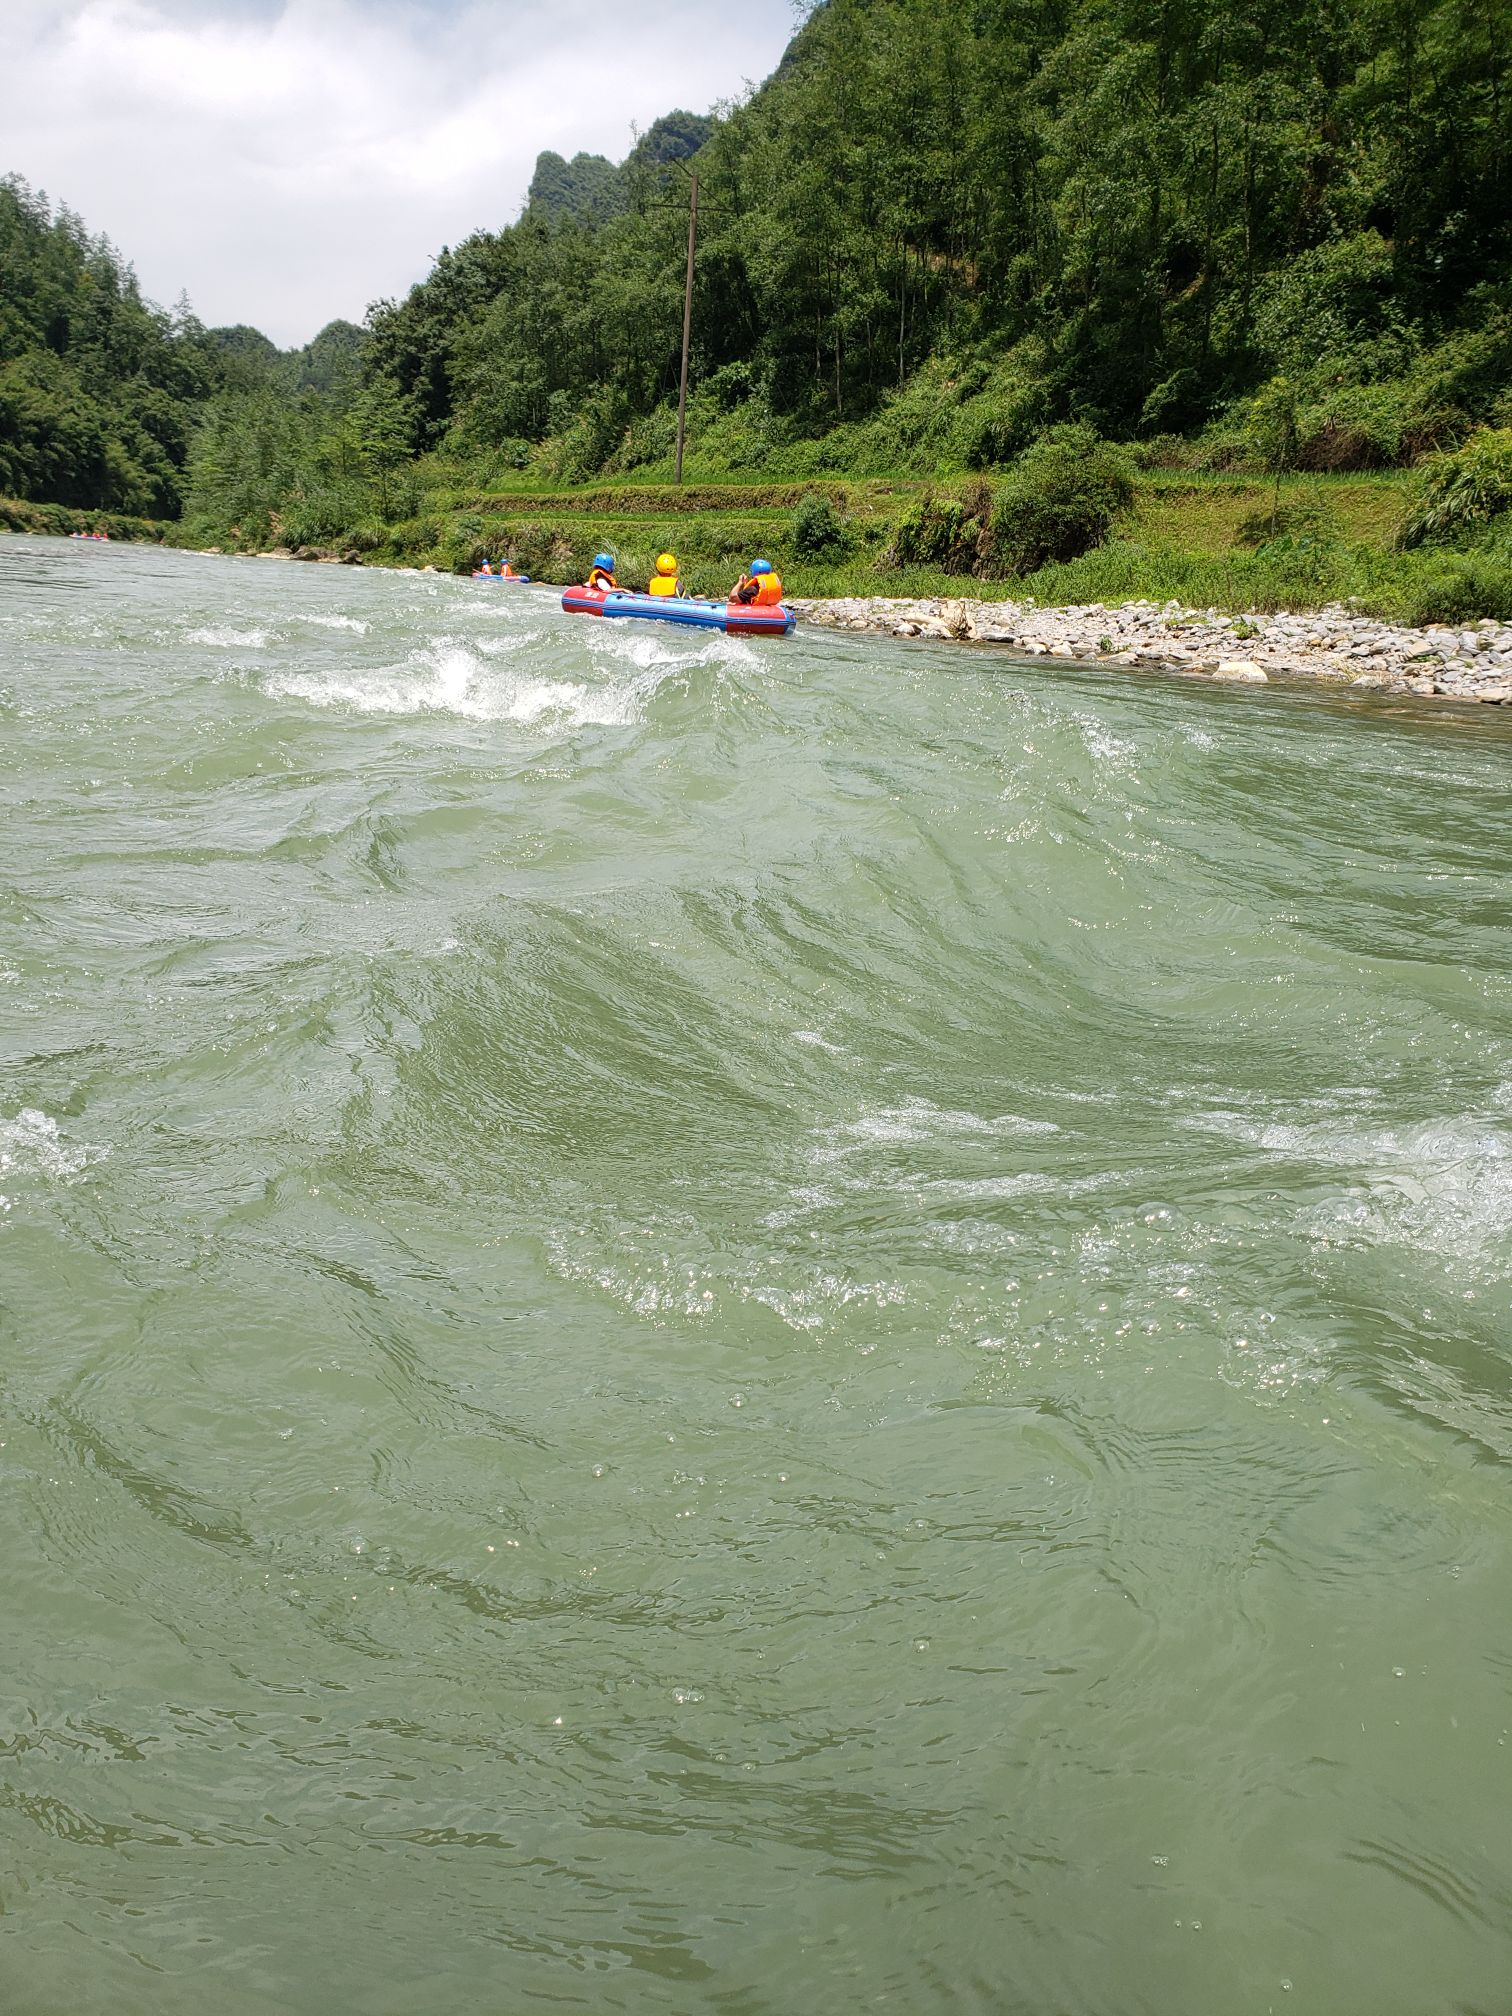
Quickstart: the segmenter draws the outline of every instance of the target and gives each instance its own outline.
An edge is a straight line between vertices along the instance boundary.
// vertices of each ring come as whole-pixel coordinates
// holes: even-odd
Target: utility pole
[[[682,485],[683,469],[695,252],[698,206],[698,176],[695,170],[691,178],[688,242],[676,454],[676,485]]]

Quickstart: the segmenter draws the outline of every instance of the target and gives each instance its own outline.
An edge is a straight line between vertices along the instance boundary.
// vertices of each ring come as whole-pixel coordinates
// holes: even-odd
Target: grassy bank
[[[466,574],[484,558],[507,556],[539,580],[580,580],[601,546],[615,552],[623,579],[643,582],[660,550],[673,550],[695,592],[722,594],[755,553],[773,560],[793,593],[806,596],[968,596],[1065,604],[1153,599],[1228,612],[1303,610],[1346,601],[1367,614],[1413,623],[1512,619],[1512,568],[1498,554],[1445,548],[1399,551],[1395,542],[1408,502],[1410,478],[1395,474],[1290,477],[1274,487],[1251,476],[1147,471],[1108,540],[1079,559],[999,581],[887,561],[899,520],[927,495],[948,499],[966,487],[901,478],[799,485],[698,482],[680,491],[667,484],[595,483],[575,488],[479,490],[431,464],[406,518],[324,530],[320,550],[359,553],[366,564],[424,566]],[[255,550],[226,531],[0,500],[0,528],[37,532],[108,531],[113,538]],[[806,548],[799,521],[805,497],[824,498],[835,518],[836,542],[818,553]],[[273,525],[263,545],[303,545],[297,521]]]
[[[701,593],[723,593],[753,554],[761,553],[779,568],[792,593],[810,596],[961,595],[1060,604],[1158,599],[1229,612],[1303,610],[1341,601],[1390,620],[1463,622],[1512,616],[1512,570],[1498,556],[1440,548],[1403,552],[1395,544],[1409,498],[1410,479],[1394,474],[1288,477],[1279,488],[1249,476],[1148,472],[1107,542],[1079,559],[999,581],[888,561],[899,520],[926,495],[960,495],[966,486],[897,479],[794,485],[690,484],[682,493],[665,484],[595,484],[558,490],[452,488],[433,470],[426,509],[387,527],[359,529],[353,539],[369,563],[425,565],[466,573],[486,557],[507,557],[540,580],[580,580],[600,547],[614,551],[623,580],[644,582],[659,551],[674,550],[690,587]],[[824,497],[834,515],[838,537],[826,551],[808,550],[800,524],[804,497]]]

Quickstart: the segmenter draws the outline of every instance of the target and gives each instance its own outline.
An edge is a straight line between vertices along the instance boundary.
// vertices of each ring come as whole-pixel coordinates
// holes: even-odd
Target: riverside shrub
[[[1484,429],[1477,431],[1461,448],[1431,457],[1424,465],[1417,495],[1402,529],[1403,546],[1450,543],[1480,534],[1512,508],[1512,428]]]
[[[1133,500],[1134,484],[1128,456],[1083,422],[1052,428],[1027,450],[997,489],[977,545],[977,570],[985,574],[1028,574],[1049,563],[1071,561],[1103,544],[1116,519]]]
[[[934,567],[955,575],[978,571],[980,548],[991,512],[992,495],[985,481],[971,485],[961,498],[925,496],[899,519],[891,542],[878,563],[883,568],[921,566]]]
[[[792,531],[792,550],[796,558],[803,560],[832,559],[842,557],[850,549],[851,541],[847,527],[828,497],[815,492],[806,492],[800,499],[794,515]]]

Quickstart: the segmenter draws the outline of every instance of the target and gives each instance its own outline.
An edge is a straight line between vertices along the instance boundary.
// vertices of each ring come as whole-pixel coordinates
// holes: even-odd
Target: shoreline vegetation
[[[17,177],[0,178],[0,495],[120,514],[104,528],[200,549],[278,550],[459,572],[504,556],[537,578],[572,581],[601,544],[638,580],[665,546],[695,590],[719,592],[762,552],[801,598],[1186,611],[1277,623],[1311,611],[1403,630],[1499,636],[1512,617],[1512,44],[1475,0],[1421,0],[1393,11],[1347,0],[1322,17],[1204,1],[1143,14],[1082,0],[1048,11],[988,0],[941,27],[925,0],[817,0],[767,81],[711,113],[668,112],[620,161],[542,154],[521,212],[444,248],[413,287],[285,352],[252,327],[205,328],[184,298],[169,312],[143,300],[127,259]],[[701,193],[688,295],[692,178]]]
[[[1302,593],[1292,607],[1232,606],[1221,600],[1194,607],[1173,596],[1130,593],[1112,600],[1045,601],[1025,592],[1023,583],[971,583],[974,593],[925,571],[811,567],[789,560],[783,564],[829,592],[786,596],[802,624],[907,639],[999,646],[1021,655],[1199,676],[1241,685],[1305,679],[1352,690],[1512,706],[1512,622],[1407,623],[1335,600],[1310,604]],[[210,557],[254,557],[320,564],[370,565],[397,572],[468,574],[483,550],[470,547],[463,561],[324,548],[193,546],[181,524],[0,500],[0,530],[54,536],[105,530],[116,543],[153,543]],[[1130,581],[1162,573],[1224,581],[1240,590],[1255,585],[1245,549],[1207,554],[1153,548],[1127,556]],[[597,525],[625,522],[625,493],[602,488],[580,499],[531,497],[530,506],[574,504]],[[1390,525],[1392,485],[1356,487],[1350,504],[1356,523]],[[536,533],[535,585],[554,585],[541,570],[573,555],[582,538],[565,539],[560,528]],[[1229,485],[1226,513],[1209,496],[1203,516],[1218,531],[1249,499],[1249,486]],[[705,532],[697,551],[717,547],[720,566],[746,548]],[[530,551],[514,536],[494,539],[494,549],[525,561]],[[706,507],[730,500],[706,487],[697,500]],[[736,517],[743,533],[754,529],[748,509]],[[665,526],[650,533],[653,548],[671,535]],[[780,554],[784,541],[768,535],[761,543]],[[691,553],[687,528],[702,521],[683,520],[683,550]],[[697,584],[702,592],[717,592],[712,578]]]

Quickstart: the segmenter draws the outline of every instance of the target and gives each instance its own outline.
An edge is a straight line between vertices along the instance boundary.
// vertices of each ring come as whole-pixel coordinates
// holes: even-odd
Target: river
[[[1139,676],[811,631],[758,642],[564,617],[543,589],[9,538],[0,542],[0,1993],[10,2016],[488,2016],[497,2011],[1034,2016],[1503,2016],[1512,1987],[1512,734],[1496,716]]]

